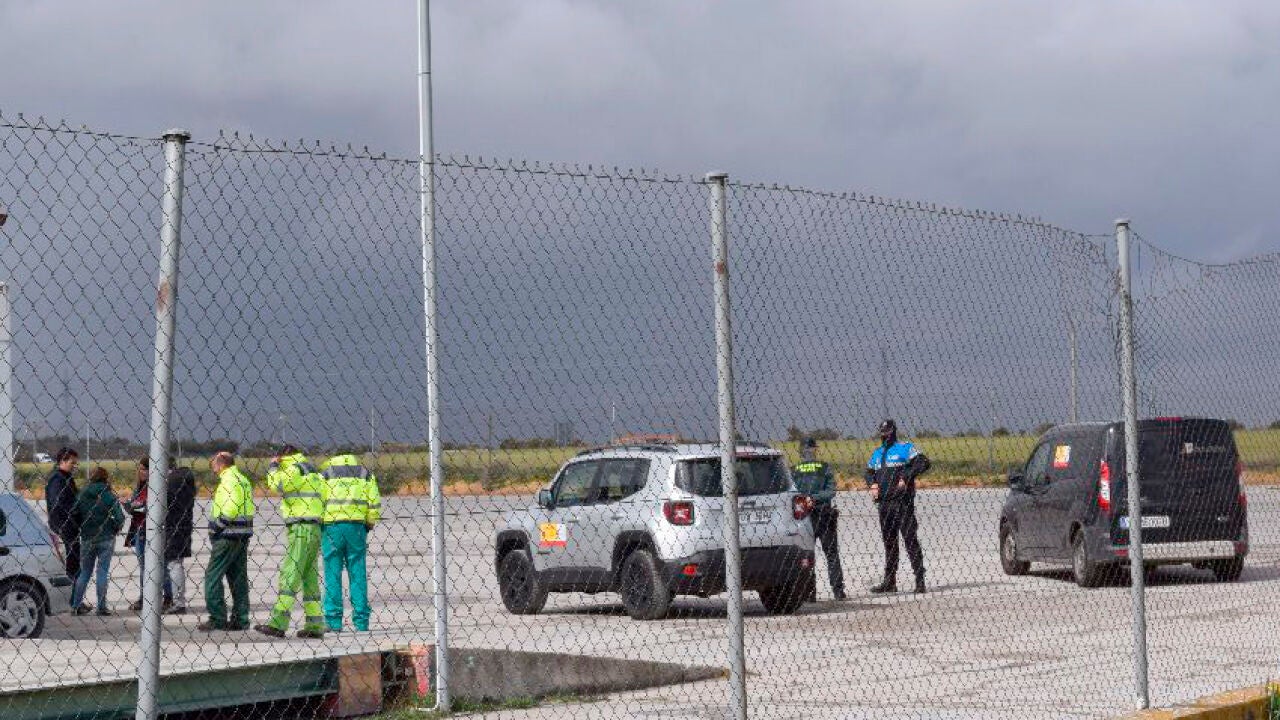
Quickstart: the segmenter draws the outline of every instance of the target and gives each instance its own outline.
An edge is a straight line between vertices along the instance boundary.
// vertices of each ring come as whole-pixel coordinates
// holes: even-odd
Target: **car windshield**
[[[780,456],[760,456],[756,457],[739,457],[734,464],[740,496],[775,494],[790,490],[790,480],[787,469]],[[677,486],[695,495],[707,497],[720,497],[724,495],[721,483],[721,465],[718,458],[681,461],[677,475]]]

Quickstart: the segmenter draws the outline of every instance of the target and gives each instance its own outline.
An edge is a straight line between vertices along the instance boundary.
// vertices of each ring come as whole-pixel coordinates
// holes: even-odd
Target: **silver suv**
[[[514,614],[539,613],[551,592],[618,592],[629,615],[636,619],[664,618],[676,594],[705,597],[725,591],[724,515],[718,447],[712,444],[615,446],[584,451],[566,462],[548,488],[539,491],[536,508],[513,512],[499,528],[495,540],[495,567],[505,607]],[[808,516],[813,501],[795,491],[784,455],[764,445],[740,444],[737,449],[743,588],[756,591],[770,614],[793,614],[811,597],[814,587],[814,544]]]

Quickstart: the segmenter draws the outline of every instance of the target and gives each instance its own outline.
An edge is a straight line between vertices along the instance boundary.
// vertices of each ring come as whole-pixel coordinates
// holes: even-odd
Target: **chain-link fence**
[[[445,515],[435,516],[429,495],[419,163],[354,148],[244,138],[131,138],[0,115],[0,198],[12,376],[0,401],[0,429],[12,432],[14,496],[4,496],[6,554],[0,556],[0,703],[5,717],[130,716],[156,629],[161,712],[258,704],[229,714],[322,712],[351,669],[335,659],[378,656],[387,687],[408,683],[396,702],[430,706],[435,630],[432,524],[444,521],[452,697],[534,717],[725,716],[735,614],[729,611],[725,527],[739,521],[746,703],[750,717],[1103,717],[1132,707],[1135,683],[1121,413],[1121,298],[1114,236],[1077,234],[1034,219],[779,186],[725,183],[737,445],[734,476],[721,478],[710,181],[651,172],[441,157],[434,161]],[[1132,256],[1141,448],[1147,559],[1168,563],[1145,574],[1152,702],[1163,704],[1266,679],[1278,655],[1269,617],[1280,580],[1275,475],[1280,459],[1275,383],[1274,258],[1210,267],[1171,256],[1138,236]],[[163,224],[173,216],[165,149],[182,153],[181,244],[176,277],[160,283]],[[168,309],[177,313],[168,437],[155,437],[155,407]],[[147,529],[143,456],[165,468],[166,516]],[[147,537],[164,534],[159,560],[154,604],[141,603]],[[906,544],[896,576],[885,576],[888,534]],[[904,443],[876,454],[887,417]],[[254,506],[251,540],[236,539],[249,507]]]

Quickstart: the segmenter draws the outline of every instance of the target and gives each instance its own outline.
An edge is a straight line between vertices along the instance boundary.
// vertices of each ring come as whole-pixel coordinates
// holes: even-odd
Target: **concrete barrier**
[[[449,652],[451,696],[477,701],[495,701],[568,695],[586,696],[686,683],[724,677],[726,671],[720,668],[558,653],[527,652],[489,649],[469,649],[451,648]],[[415,680],[406,683],[420,691],[434,687],[434,680],[421,677],[422,669],[434,676],[433,647],[422,645],[401,652],[401,666],[407,674],[416,674]]]
[[[1240,689],[1201,698],[1186,704],[1163,708],[1135,712],[1122,716],[1118,720],[1271,720],[1270,707],[1270,695],[1267,684]]]

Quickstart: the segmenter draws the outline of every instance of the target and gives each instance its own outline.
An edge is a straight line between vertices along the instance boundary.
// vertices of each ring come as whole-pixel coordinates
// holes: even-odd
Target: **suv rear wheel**
[[[811,595],[816,584],[815,577],[811,571],[792,581],[771,586],[759,591],[759,597],[767,613],[771,615],[790,615],[798,611],[805,603]]]
[[[547,600],[548,592],[539,580],[536,569],[527,550],[523,548],[509,551],[503,556],[499,569],[500,592],[504,605],[509,612],[519,615],[536,614],[542,610]]]
[[[18,579],[0,583],[0,636],[14,639],[39,637],[42,632],[46,618],[44,597],[41,591],[30,582]]]
[[[619,588],[623,606],[631,618],[638,620],[653,620],[667,616],[673,596],[663,579],[657,560],[649,550],[639,549],[628,555],[622,566]]]
[[[1000,539],[1000,550],[1001,566],[1006,575],[1019,576],[1024,575],[1029,571],[1031,563],[1027,561],[1020,561],[1017,557],[1017,547],[1016,536],[1013,530],[1006,526],[1001,530]]]
[[[1107,568],[1089,560],[1082,532],[1077,532],[1072,538],[1072,568],[1074,580],[1079,586],[1087,588],[1095,588],[1101,585],[1107,573]]]
[[[1244,557],[1237,557],[1230,560],[1214,561],[1210,566],[1217,579],[1222,582],[1233,582],[1239,579],[1243,571],[1244,565]]]

